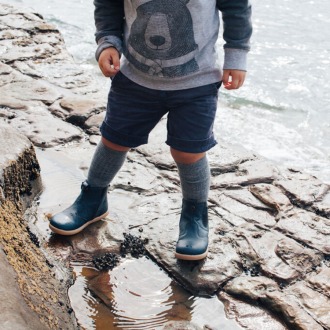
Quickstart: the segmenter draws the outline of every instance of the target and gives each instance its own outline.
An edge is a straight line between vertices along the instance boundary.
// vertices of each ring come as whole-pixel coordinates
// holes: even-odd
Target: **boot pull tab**
[[[83,191],[87,191],[88,190],[90,185],[89,184],[87,181],[83,181],[85,182],[82,182],[81,188]]]

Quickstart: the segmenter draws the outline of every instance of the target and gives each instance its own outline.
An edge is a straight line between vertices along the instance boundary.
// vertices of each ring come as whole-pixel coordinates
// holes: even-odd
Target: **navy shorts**
[[[166,144],[177,150],[190,153],[196,153],[205,152],[217,144],[214,138],[213,131],[213,126],[217,107],[218,91],[222,83],[220,82],[189,89],[169,91],[161,91],[147,88],[139,85],[133,82],[120,72],[118,72],[113,79],[108,98],[108,102],[106,116],[100,128],[103,137],[113,143],[123,146],[133,148],[143,144],[147,144],[149,134],[163,116],[168,112],[167,121],[167,137]]]

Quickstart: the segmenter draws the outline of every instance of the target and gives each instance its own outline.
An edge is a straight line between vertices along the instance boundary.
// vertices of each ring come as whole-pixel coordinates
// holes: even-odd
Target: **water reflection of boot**
[[[179,229],[179,238],[177,243],[175,256],[179,259],[188,260],[199,260],[206,257],[208,250],[208,231],[209,233],[208,221],[207,202],[198,203],[194,200],[188,200],[190,201],[183,200]]]
[[[99,188],[90,186],[88,182],[84,181],[81,186],[81,193],[73,204],[68,208],[52,217],[49,225],[50,229],[56,233],[63,235],[73,235],[83,230],[86,226],[107,216],[108,212],[107,191],[109,187]]]

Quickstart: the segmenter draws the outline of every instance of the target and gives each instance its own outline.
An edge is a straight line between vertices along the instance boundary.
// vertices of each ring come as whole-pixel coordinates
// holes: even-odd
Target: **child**
[[[218,90],[222,82],[227,90],[239,89],[244,82],[246,71],[246,55],[250,48],[249,41],[252,33],[251,18],[251,7],[248,0],[94,0],[97,48],[96,55],[101,70],[104,75],[113,79],[109,95],[106,116],[100,128],[102,137],[93,157],[87,179],[82,185],[82,192],[72,206],[51,218],[50,227],[54,232],[65,235],[76,234],[88,225],[103,218],[108,214],[107,193],[108,186],[123,164],[129,149],[147,143],[148,135],[162,117],[167,113],[167,143],[178,168],[181,184],[183,199],[179,228],[180,232],[175,254],[178,259],[198,260],[206,257],[208,249],[208,226],[207,203],[210,181],[210,171],[206,152],[216,144],[213,134],[213,125],[217,106]],[[219,10],[224,23],[225,59],[222,73],[215,46],[219,31]]]

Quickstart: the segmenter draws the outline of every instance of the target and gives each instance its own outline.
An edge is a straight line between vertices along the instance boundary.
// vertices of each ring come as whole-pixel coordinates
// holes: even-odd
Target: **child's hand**
[[[105,77],[112,77],[117,73],[119,72],[120,66],[119,54],[116,48],[112,47],[108,48],[107,48],[101,52],[98,63],[100,68],[102,72]],[[113,67],[110,66],[113,65]]]
[[[239,89],[243,84],[245,79],[246,73],[245,71],[237,70],[223,70],[223,84],[225,89],[230,90]],[[232,80],[230,82],[229,79],[230,75],[232,78]]]

